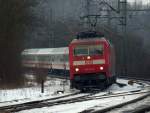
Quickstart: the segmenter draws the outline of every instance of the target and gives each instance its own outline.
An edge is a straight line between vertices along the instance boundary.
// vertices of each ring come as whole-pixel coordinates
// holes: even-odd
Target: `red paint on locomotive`
[[[76,84],[81,80],[76,81],[77,76],[79,78],[88,76],[90,81],[90,77],[92,77],[97,74],[98,74],[98,77],[97,75],[95,79],[97,82],[101,75],[105,76],[106,81],[109,81],[113,83],[115,78],[115,63],[113,46],[104,38],[95,38],[91,39],[76,39],[71,42],[69,46],[69,54],[70,72],[70,79],[72,84]],[[90,54],[90,48],[91,50],[93,49],[94,51],[94,48],[98,50],[97,51],[99,50],[99,54],[98,52],[94,54]],[[76,53],[76,48],[78,52]],[[87,82],[87,79],[84,81]],[[84,50],[85,48],[85,52]],[[86,50],[87,48],[87,52]],[[83,51],[83,55],[82,53]],[[82,82],[84,82],[83,80]]]

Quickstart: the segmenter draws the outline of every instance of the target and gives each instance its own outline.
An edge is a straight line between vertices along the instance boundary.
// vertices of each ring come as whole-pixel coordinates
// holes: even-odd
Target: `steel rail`
[[[98,96],[94,96],[99,92],[93,93],[91,93],[83,96],[77,97],[72,98],[72,97],[68,99],[65,99],[65,97],[68,98],[68,96],[72,96],[75,95],[80,94],[79,92],[77,93],[71,94],[66,96],[66,95],[64,96],[53,98],[45,100],[37,101],[29,102],[21,104],[8,106],[2,107],[0,107],[0,111],[18,112],[19,111],[31,109],[36,108],[48,107],[56,105],[66,104],[78,102],[88,101],[90,100],[101,99],[114,97],[125,96],[129,95],[142,94],[150,94],[150,91],[143,91],[143,89],[139,90],[134,91],[136,90],[131,91],[127,92],[129,91],[118,93],[109,93]]]
[[[30,105],[34,104],[32,105],[39,103],[48,102],[46,101],[51,101],[63,98],[76,95],[81,93],[79,92],[75,92],[77,93],[74,93],[62,96],[52,98],[48,99],[41,100],[26,102],[21,104],[17,104],[13,105],[5,106],[0,107],[0,111],[4,111],[6,110],[4,109],[8,110],[6,109],[16,108],[22,106]],[[11,102],[10,100],[9,102]],[[1,113],[2,112],[0,112],[0,113]]]
[[[150,103],[147,103],[147,105],[143,105],[133,110],[128,111],[128,112],[133,113],[142,113],[149,112],[150,110]]]
[[[146,98],[146,97],[150,96],[150,92],[149,94],[147,94],[138,98],[137,98],[133,100],[127,101],[129,102],[124,102],[124,103],[112,106],[104,108],[105,109],[95,110],[93,109],[95,108],[90,108],[92,109],[85,110],[79,113],[103,113],[113,110],[113,109],[123,107],[123,106],[131,104],[139,101]],[[128,112],[131,113],[133,112]],[[135,113],[137,113],[136,111]],[[141,112],[140,111],[140,113],[141,113]],[[142,113],[143,113],[143,112],[142,111]]]
[[[0,111],[3,111],[16,112],[29,109],[37,108],[48,107],[56,105],[67,104],[75,103],[76,102],[80,102],[94,100],[108,98],[115,97],[124,96],[131,95],[148,93],[150,93],[145,91],[145,92],[136,91],[138,92],[125,92],[113,94],[107,94],[106,96],[106,94],[98,96],[94,96],[95,94],[96,93],[92,94],[91,94],[75,98],[68,99],[56,100],[51,101],[49,102],[47,101],[43,102],[45,101],[41,102],[33,102],[26,104],[22,104],[18,105],[10,106],[3,108],[0,109]]]
[[[79,113],[103,113],[113,110],[113,109],[123,107],[123,106],[131,104],[139,101],[145,99],[145,98],[150,96],[150,90],[148,89],[147,92],[144,93],[148,93],[147,94],[136,99],[126,102],[125,102],[121,104],[116,105],[109,107],[99,110],[94,110],[93,108],[86,110],[85,110]],[[127,79],[131,80],[129,79],[134,80],[135,80],[137,84],[138,83],[146,84],[149,86],[144,86],[143,88],[145,89],[149,88],[150,86],[150,80],[148,79],[144,80],[146,79],[131,77],[120,77],[118,78],[123,78],[129,80]],[[150,111],[150,105],[145,105],[147,106],[140,107],[139,109],[131,111],[132,112],[128,111],[131,113],[144,113],[146,111]],[[134,94],[138,94],[139,93],[140,95],[140,92],[135,92],[137,93],[133,93],[134,96]],[[133,94],[130,94],[128,95],[132,95]]]

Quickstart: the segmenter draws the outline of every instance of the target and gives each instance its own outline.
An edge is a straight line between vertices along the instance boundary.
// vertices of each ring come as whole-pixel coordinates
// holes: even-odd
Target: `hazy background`
[[[84,29],[82,20],[79,18],[86,13],[85,6],[85,0],[31,0],[10,0],[8,1],[4,0],[0,0],[0,53],[1,51],[0,60],[0,84],[9,84],[11,85],[15,83],[17,86],[23,83],[24,78],[21,73],[21,59],[20,55],[21,51],[27,48],[38,48],[59,47],[68,46],[71,40],[75,38],[74,35],[79,31],[83,31]],[[127,71],[126,76],[135,76],[145,78],[145,77],[149,78],[150,72],[150,49],[150,25],[149,21],[150,17],[150,11],[140,11],[138,12],[127,12],[127,32],[125,36],[122,31],[117,20],[112,20],[108,25],[108,21],[103,19],[98,20],[97,31],[101,31],[105,33],[106,37],[112,41],[115,47],[116,51],[117,75],[124,75],[124,65]],[[137,8],[141,9],[146,8],[150,9],[149,5],[143,1],[138,1],[137,3],[129,4],[128,7],[132,9]],[[117,0],[111,1],[111,5],[117,7]],[[97,12],[99,7],[95,6],[98,8],[91,8],[92,12]],[[104,27],[110,31],[112,32],[105,32]],[[125,46],[125,52],[123,51]]]

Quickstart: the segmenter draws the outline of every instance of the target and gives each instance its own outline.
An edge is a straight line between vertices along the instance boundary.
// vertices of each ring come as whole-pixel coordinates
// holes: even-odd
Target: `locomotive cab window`
[[[89,55],[102,55],[103,53],[103,46],[101,45],[92,45],[94,46],[90,46],[89,49]]]
[[[87,47],[85,46],[79,46],[74,49],[74,54],[75,56],[88,55],[88,45]]]
[[[82,45],[75,47],[74,50],[74,56],[78,56],[85,55],[83,56],[92,55],[102,55],[103,53],[103,45],[83,45],[81,46]]]

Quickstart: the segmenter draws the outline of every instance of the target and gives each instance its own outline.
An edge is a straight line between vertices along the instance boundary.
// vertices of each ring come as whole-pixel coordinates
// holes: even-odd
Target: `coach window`
[[[32,59],[32,61],[35,61],[35,56],[33,56]]]
[[[28,58],[29,62],[30,61],[32,60],[32,56],[29,55]]]
[[[69,60],[68,55],[64,55],[65,59],[65,61],[68,61]]]
[[[40,62],[41,60],[40,55],[39,54],[38,59]]]
[[[54,59],[54,56],[52,54],[51,56],[51,60],[53,63]]]
[[[39,61],[43,62],[44,60],[42,55],[39,56]]]
[[[58,56],[59,62],[63,62],[63,56],[61,55]]]
[[[51,62],[51,56],[49,54],[48,59],[48,61]]]
[[[38,60],[38,56],[36,54],[35,59],[36,63]]]
[[[44,58],[45,56],[45,61],[48,62],[49,60],[49,56],[45,55]]]

